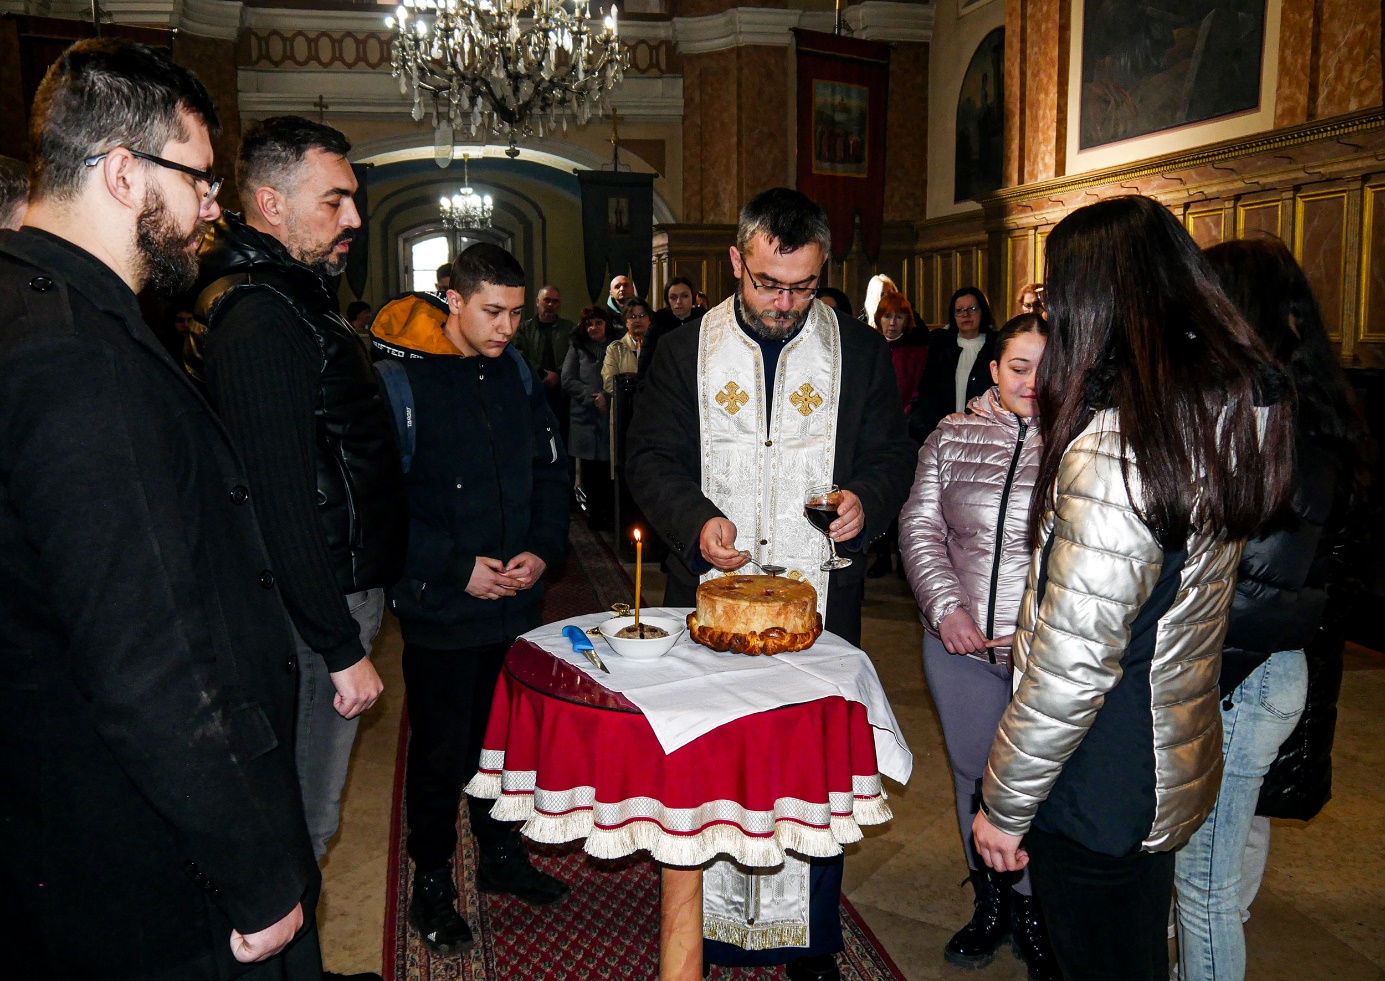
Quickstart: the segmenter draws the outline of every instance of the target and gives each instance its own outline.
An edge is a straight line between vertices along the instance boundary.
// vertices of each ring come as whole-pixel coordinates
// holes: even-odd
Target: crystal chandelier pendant
[[[493,198],[489,195],[481,196],[473,190],[469,181],[469,154],[464,154],[464,186],[449,198],[445,197],[440,199],[440,216],[445,228],[451,230],[474,229],[484,229],[492,227],[493,209]]]
[[[424,94],[435,97],[435,162],[444,167],[442,144],[445,138],[449,163],[455,126],[460,125],[474,137],[494,135],[507,143],[506,155],[519,156],[518,142],[537,131],[539,136],[567,125],[569,114],[580,124],[603,112],[605,98],[621,81],[628,61],[619,37],[618,15],[614,4],[593,24],[589,0],[576,0],[571,9],[556,0],[405,0],[385,25],[394,30],[393,71],[404,95],[412,95],[412,117],[422,121]]]
[[[435,129],[434,150],[434,161],[439,168],[446,169],[450,164],[453,158],[453,146],[454,132],[451,123],[444,120],[439,123]]]

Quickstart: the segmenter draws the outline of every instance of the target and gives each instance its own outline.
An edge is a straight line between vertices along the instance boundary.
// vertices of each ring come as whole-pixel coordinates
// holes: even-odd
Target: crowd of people
[[[539,906],[564,900],[569,886],[532,866],[518,829],[467,794],[503,658],[516,637],[539,625],[545,575],[564,561],[574,487],[593,527],[610,527],[614,444],[629,495],[668,549],[665,605],[692,606],[699,581],[772,559],[814,583],[825,628],[859,645],[866,578],[899,566],[923,619],[922,669],[941,720],[974,912],[941,953],[949,963],[975,969],[1010,942],[1034,979],[1165,981],[1174,934],[1182,981],[1234,981],[1245,976],[1244,919],[1267,858],[1267,815],[1311,818],[1326,800],[1332,693],[1368,437],[1303,271],[1278,240],[1231,241],[1202,252],[1164,206],[1144,196],[1115,197],[1071,212],[1047,237],[1046,283],[1024,285],[1002,326],[977,286],[952,294],[946,325],[930,331],[887,276],[872,279],[859,320],[847,295],[820,283],[832,241],[825,210],[795,190],[771,188],[744,204],[730,256],[736,292],[712,307],[688,279],[668,281],[657,311],[621,273],[604,301],[563,320],[558,288],[541,286],[528,316],[526,271],[504,248],[474,244],[439,272],[439,290],[340,311],[335,286],[360,224],[347,137],[323,123],[286,115],[247,123],[233,166],[243,214],[221,212],[212,149],[218,111],[197,77],[141,44],[101,38],[76,44],[47,72],[33,105],[28,171],[1,164],[0,241],[0,571],[9,587],[0,594],[0,850],[0,938],[22,977],[326,979],[316,927],[320,861],[336,831],[356,726],[384,689],[369,655],[387,605],[400,622],[408,713],[407,852],[414,868],[408,922],[433,954],[454,957],[474,940],[452,869],[463,802],[478,849],[477,888]],[[792,981],[839,978],[841,855],[718,880],[732,905],[763,889],[804,897],[805,945],[705,943],[708,964],[785,966]],[[145,289],[174,296],[187,321],[175,351],[154,338],[136,300]],[[801,517],[805,489],[832,480],[831,546]],[[624,442],[612,438],[611,404],[620,386],[637,393]],[[840,569],[822,562],[829,548],[853,559]]]

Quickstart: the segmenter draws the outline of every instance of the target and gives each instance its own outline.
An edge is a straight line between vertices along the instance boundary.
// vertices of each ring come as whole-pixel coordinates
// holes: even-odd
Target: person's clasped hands
[[[480,599],[495,600],[514,595],[537,584],[546,569],[545,561],[531,552],[522,552],[506,563],[492,557],[478,556],[466,589],[468,594]]]

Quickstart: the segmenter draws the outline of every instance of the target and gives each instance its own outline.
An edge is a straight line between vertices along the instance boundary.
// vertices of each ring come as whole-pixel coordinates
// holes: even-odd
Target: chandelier
[[[435,131],[435,161],[443,168],[450,162],[455,131],[462,130],[472,137],[494,135],[508,141],[507,156],[518,157],[517,140],[566,126],[570,115],[579,125],[606,111],[605,94],[624,79],[625,57],[620,46],[616,9],[613,3],[598,32],[591,18],[590,0],[405,0],[385,25],[396,30],[393,46],[393,75],[398,79],[401,94],[413,93],[412,117],[416,122],[425,118],[424,94],[432,96],[431,116]]]
[[[483,229],[492,227],[493,201],[491,195],[480,196],[471,188],[469,180],[469,155],[464,155],[464,184],[454,196],[440,198],[440,214],[444,227],[450,230],[471,229]]]

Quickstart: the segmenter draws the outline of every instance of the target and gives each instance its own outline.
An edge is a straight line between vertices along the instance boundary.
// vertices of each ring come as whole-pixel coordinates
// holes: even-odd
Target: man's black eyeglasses
[[[767,298],[775,297],[779,294],[787,294],[791,300],[812,299],[818,294],[819,286],[805,287],[799,286],[791,287],[763,284],[757,282],[747,265],[745,272],[752,286],[758,294]]]
[[[196,182],[208,184],[208,189],[203,195],[203,203],[209,203],[215,199],[224,180],[209,171],[200,170],[168,160],[158,156],[127,148],[123,148],[133,156],[151,163],[192,176]],[[83,162],[86,167],[93,167],[111,151],[107,151],[87,158]]]

